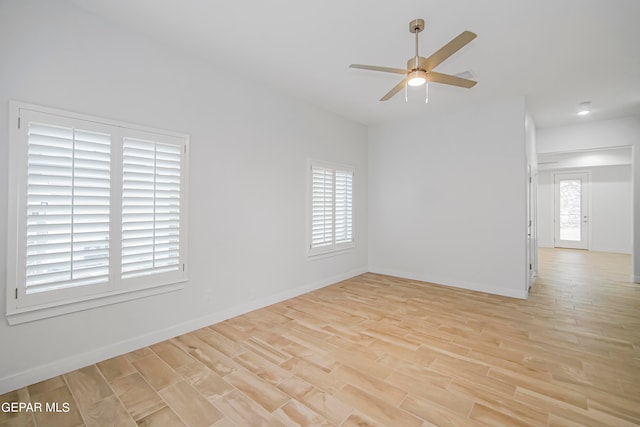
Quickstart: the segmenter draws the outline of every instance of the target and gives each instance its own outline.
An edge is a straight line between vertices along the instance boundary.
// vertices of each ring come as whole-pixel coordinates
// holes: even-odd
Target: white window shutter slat
[[[108,281],[109,253],[110,156],[111,135],[69,127],[63,127],[37,123],[29,123],[27,145],[27,198],[25,280],[26,294],[95,283],[102,283]]]
[[[349,171],[335,170],[336,180],[336,202],[335,206],[336,216],[335,226],[336,230],[336,243],[341,243],[353,241],[352,230],[352,187],[353,173]]]
[[[140,139],[125,138],[123,145],[122,256],[121,265],[121,273],[123,279],[179,270],[180,261],[181,163],[182,150],[181,146]]]
[[[314,248],[326,245],[332,244],[333,240],[333,172],[331,169],[314,166],[312,169],[312,218],[311,241],[311,247]]]

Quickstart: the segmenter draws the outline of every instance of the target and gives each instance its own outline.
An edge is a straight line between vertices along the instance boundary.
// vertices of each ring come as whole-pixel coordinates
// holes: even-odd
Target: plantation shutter
[[[45,107],[10,101],[8,206],[6,294],[7,318],[10,325],[181,289],[188,278],[187,224],[188,212],[188,135]]]
[[[28,123],[27,166],[26,267],[25,278],[26,294],[104,282],[108,281],[109,265],[110,153],[111,135],[69,127],[56,126],[40,123]]]
[[[312,211],[311,248],[332,244],[333,242],[333,170],[328,168],[312,166]]]
[[[352,223],[352,189],[353,173],[349,171],[336,170],[335,175],[335,243],[351,242],[353,240]]]
[[[121,268],[122,278],[128,278],[178,270],[180,262],[181,167],[182,146],[140,139],[124,138],[123,145],[122,228],[122,253]]]

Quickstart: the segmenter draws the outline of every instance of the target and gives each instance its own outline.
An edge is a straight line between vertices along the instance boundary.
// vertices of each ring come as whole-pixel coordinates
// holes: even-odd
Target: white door
[[[579,173],[556,173],[554,178],[555,182],[555,247],[582,249],[588,249],[588,223],[589,219],[588,192],[589,176],[588,172],[583,172]]]

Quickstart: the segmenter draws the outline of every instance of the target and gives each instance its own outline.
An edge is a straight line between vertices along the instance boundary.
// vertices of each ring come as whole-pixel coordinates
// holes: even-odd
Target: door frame
[[[537,211],[538,197],[537,191],[538,185],[538,177],[537,168],[533,168],[531,164],[527,164],[527,171],[528,178],[527,191],[527,266],[528,270],[527,279],[527,292],[529,291],[534,282],[537,275],[538,261]]]
[[[554,243],[554,247],[559,248],[580,249],[589,250],[590,246],[591,224],[591,205],[590,201],[591,177],[591,170],[573,170],[571,171],[558,171],[553,173],[554,183]],[[581,232],[581,240],[577,242],[560,239],[559,202],[559,181],[566,178],[570,179],[572,177],[581,179],[586,178],[581,185]]]

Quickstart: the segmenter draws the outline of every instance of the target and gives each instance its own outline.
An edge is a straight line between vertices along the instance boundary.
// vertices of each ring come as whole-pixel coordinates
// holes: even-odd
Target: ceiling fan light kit
[[[406,69],[356,64],[350,64],[351,68],[399,74],[405,75],[405,78],[395,86],[385,95],[379,100],[386,101],[392,97],[403,88],[405,88],[405,100],[407,100],[407,86],[420,86],[429,82],[445,84],[467,88],[472,87],[478,82],[457,76],[440,73],[433,71],[433,69],[474,39],[477,35],[469,31],[463,32],[430,56],[426,58],[419,56],[418,45],[418,34],[424,30],[424,19],[414,19],[409,24],[409,31],[415,34],[415,56],[409,59],[407,63]]]
[[[423,84],[424,84],[424,89],[425,89],[424,98],[424,103],[427,104],[429,99],[428,94],[428,84],[426,84],[425,85],[426,81],[420,81],[421,77],[415,77],[417,78],[412,78],[408,80],[406,85],[405,86],[405,102],[408,102],[408,90],[409,86],[413,86],[417,87]],[[418,84],[412,84],[412,81],[416,83]]]
[[[409,78],[407,82],[408,85],[413,86],[421,86],[421,85],[426,83],[427,79],[427,74],[425,71],[421,70],[417,70],[411,73],[410,72]]]

